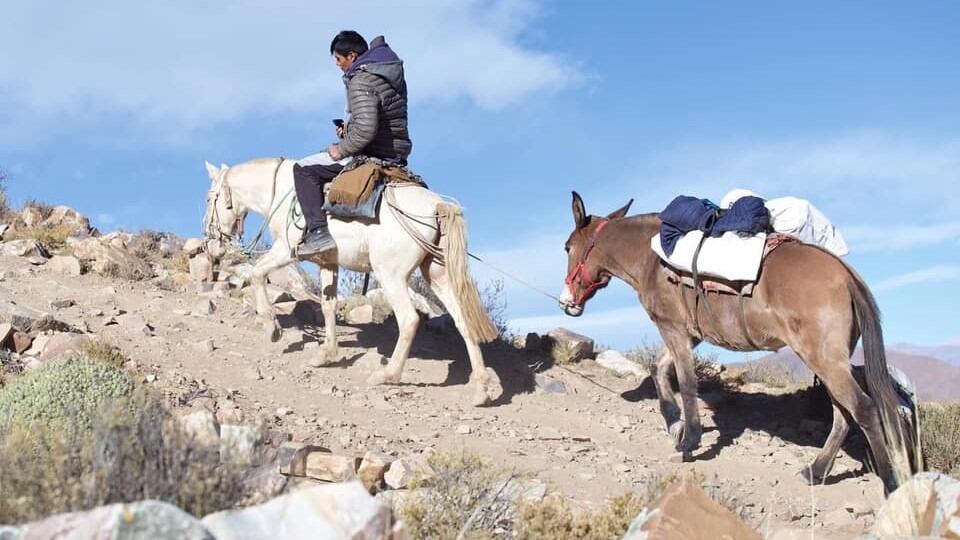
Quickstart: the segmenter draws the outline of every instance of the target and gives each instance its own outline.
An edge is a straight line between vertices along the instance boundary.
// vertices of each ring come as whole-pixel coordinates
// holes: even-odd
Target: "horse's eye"
[[[565,252],[569,254],[570,250],[570,247],[569,246],[565,246],[564,248]]]

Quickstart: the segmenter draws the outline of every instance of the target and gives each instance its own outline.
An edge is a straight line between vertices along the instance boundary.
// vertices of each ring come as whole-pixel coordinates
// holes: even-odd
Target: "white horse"
[[[338,249],[309,259],[320,267],[321,301],[326,337],[319,357],[309,363],[313,366],[322,366],[337,360],[336,315],[338,267],[375,274],[393,310],[399,327],[399,338],[388,364],[369,375],[368,384],[399,383],[420,320],[408,292],[408,278],[418,266],[423,277],[445,306],[465,341],[472,368],[471,382],[474,386],[473,405],[483,405],[498,397],[496,375],[486,369],[479,343],[494,340],[498,333],[484,310],[475,285],[469,274],[466,246],[466,228],[461,208],[418,184],[388,184],[376,220],[330,217],[329,228]],[[304,233],[294,216],[300,214],[294,191],[293,160],[267,158],[219,168],[205,163],[211,181],[204,220],[204,233],[213,245],[239,236],[247,211],[263,215],[273,239],[273,247],[256,261],[251,278],[257,313],[271,341],[280,340],[281,330],[266,292],[266,278],[270,272],[296,261],[295,249]]]

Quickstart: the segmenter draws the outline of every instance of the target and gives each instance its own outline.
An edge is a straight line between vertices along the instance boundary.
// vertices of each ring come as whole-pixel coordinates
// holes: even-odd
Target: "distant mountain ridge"
[[[936,357],[905,352],[901,348],[912,348],[909,350],[922,350],[924,347],[900,344],[887,348],[887,362],[901,370],[916,384],[921,401],[942,400],[960,400],[960,362],[954,364]],[[812,377],[811,372],[799,357],[787,347],[777,352],[752,361],[759,363],[768,363],[785,367],[790,371],[800,377]],[[863,364],[862,349],[858,348],[853,357],[853,364]],[[938,347],[935,349],[949,349],[949,347]]]
[[[923,346],[905,343],[896,343],[888,348],[901,352],[913,355],[932,357],[955,366],[960,366],[960,345]]]

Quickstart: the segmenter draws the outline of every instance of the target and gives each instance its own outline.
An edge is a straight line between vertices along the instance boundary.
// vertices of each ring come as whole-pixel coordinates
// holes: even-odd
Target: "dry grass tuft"
[[[106,340],[98,340],[94,341],[87,341],[81,346],[80,351],[81,356],[97,360],[115,368],[123,368],[124,364],[129,361],[129,358],[123,354],[120,348]]]
[[[947,404],[928,403],[920,405],[921,446],[927,470],[934,470],[955,476],[960,475],[960,403]]]
[[[536,540],[545,539],[568,540],[582,539],[593,540],[605,540],[621,538],[627,530],[631,522],[644,507],[643,501],[636,494],[627,493],[610,500],[606,507],[598,511],[575,510],[567,500],[557,495],[551,495],[539,501],[530,503],[522,503],[518,510],[518,520],[515,527],[515,537],[522,540]]]

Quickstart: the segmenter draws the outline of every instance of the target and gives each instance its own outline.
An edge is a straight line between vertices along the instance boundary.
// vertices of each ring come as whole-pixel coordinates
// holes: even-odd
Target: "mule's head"
[[[585,304],[597,291],[608,284],[612,276],[602,265],[603,256],[598,256],[597,246],[600,235],[611,219],[623,217],[627,212],[633,200],[604,218],[587,214],[581,197],[573,191],[572,209],[575,227],[566,242],[565,249],[568,255],[568,269],[563,290],[560,297],[560,306],[566,314],[575,317],[582,314]]]
[[[229,167],[223,165],[219,168],[206,161],[205,166],[211,181],[206,200],[206,208],[203,221],[203,229],[207,242],[208,249],[213,252],[222,250],[223,243],[238,240],[243,235],[243,225],[247,210],[234,203],[232,191],[227,181]]]

